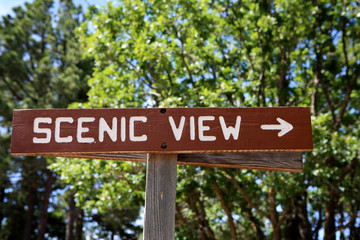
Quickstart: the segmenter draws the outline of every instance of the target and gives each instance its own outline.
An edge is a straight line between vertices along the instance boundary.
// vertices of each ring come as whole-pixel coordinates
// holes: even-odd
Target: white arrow
[[[291,124],[280,118],[275,119],[281,124],[277,125],[261,125],[261,129],[266,130],[282,130],[278,133],[278,137],[282,137],[283,136],[292,130],[293,128],[292,124]]]

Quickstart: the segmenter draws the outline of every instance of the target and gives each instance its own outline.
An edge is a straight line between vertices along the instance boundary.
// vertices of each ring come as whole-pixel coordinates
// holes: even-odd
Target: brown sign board
[[[117,109],[55,109],[15,110],[13,118],[11,154],[15,155],[73,154],[120,153],[206,153],[229,152],[298,152],[311,151],[313,147],[310,114],[309,108],[299,107],[279,107],[277,108],[175,108]]]

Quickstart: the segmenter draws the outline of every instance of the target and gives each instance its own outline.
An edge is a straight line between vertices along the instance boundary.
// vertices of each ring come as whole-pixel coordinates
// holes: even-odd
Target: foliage
[[[78,159],[59,159],[51,165],[51,169],[62,174],[60,176],[65,183],[71,184],[71,188],[75,195],[78,205],[83,207],[87,212],[103,229],[102,234],[117,234],[123,239],[133,239],[141,230],[135,223],[138,217],[140,209],[144,204],[145,186],[145,182],[144,175],[138,174],[145,171],[145,165],[140,165],[121,162]]]
[[[12,15],[3,16],[0,22],[0,139],[0,228],[0,239],[44,239],[46,227],[49,237],[59,237],[64,236],[66,212],[61,210],[68,208],[62,205],[61,201],[51,201],[50,196],[58,191],[64,191],[64,185],[59,181],[54,181],[55,174],[47,170],[48,163],[54,160],[38,157],[9,157],[12,114],[14,108],[63,108],[73,101],[85,101],[88,88],[86,80],[91,72],[91,60],[83,60],[81,48],[73,31],[83,19],[81,7],[77,7],[69,0],[60,1],[55,9],[53,0],[36,0],[32,3],[25,3],[25,7],[15,7]],[[48,213],[48,204],[49,200],[52,211]]]
[[[0,177],[0,205],[5,206],[1,212],[1,237],[21,238],[22,232],[12,231],[15,223],[24,222],[23,216],[33,193],[37,218],[39,210],[39,199],[45,194],[41,191],[32,191],[34,184],[37,190],[48,180],[46,159],[13,158],[8,157],[11,113],[15,107],[66,107],[68,103],[76,101],[69,106],[75,108],[124,107],[236,107],[309,106],[312,114],[314,152],[304,154],[304,168],[302,173],[292,173],[182,166],[178,167],[176,211],[176,239],[318,239],[322,231],[325,239],[358,239],[360,231],[359,155],[360,115],[360,48],[359,3],[355,1],[290,1],[276,0],[272,1],[188,0],[153,1],[127,0],[116,3],[110,2],[103,8],[91,6],[85,16],[86,20],[77,29],[80,12],[67,1],[60,2],[67,8],[54,19],[50,13],[52,0],[37,0],[32,4],[27,4],[25,9],[15,8],[15,17],[7,16],[0,22],[0,86],[1,132],[0,143],[1,171],[7,174]],[[62,158],[52,162],[50,169],[56,172],[75,194],[76,201],[102,228],[98,237],[119,236],[124,239],[134,239],[140,236],[137,221],[144,203],[145,164],[137,163]],[[48,221],[64,222],[65,216],[54,210]],[[87,89],[85,85],[86,75],[92,71],[90,59],[94,59],[93,73],[88,82],[87,102],[83,103]],[[57,222],[49,228],[52,235],[56,230]],[[85,61],[78,60],[83,51]],[[13,182],[14,176],[20,176],[19,181]],[[78,39],[72,34],[75,27]]]
[[[94,75],[89,82],[89,101],[85,104],[74,104],[73,107],[194,107],[231,106],[236,107],[259,106],[310,106],[313,118],[314,152],[304,155],[304,169],[302,173],[288,173],[225,169],[216,169],[179,166],[176,208],[177,212],[177,239],[250,239],[279,238],[303,239],[318,238],[320,229],[324,230],[325,238],[334,239],[337,234],[355,239],[359,231],[359,169],[358,165],[359,135],[359,76],[360,70],[359,53],[359,4],[353,1],[348,2],[324,1],[313,2],[293,1],[185,1],[181,0],[165,1],[124,1],[118,3],[109,2],[105,8],[91,7],[86,16],[89,21],[83,23],[77,31],[87,56],[95,59]],[[140,171],[135,175],[131,175],[128,181],[143,189],[143,183],[135,180],[143,177],[145,171]],[[98,168],[99,162],[75,162],[83,168]],[[72,164],[62,168],[59,162],[56,166],[66,179]],[[114,195],[127,196],[125,183]],[[114,176],[106,179],[108,184],[115,185],[118,179]],[[77,194],[79,199],[89,196],[92,191]],[[98,198],[92,198],[87,204],[100,204]],[[129,163],[116,163],[117,168],[133,165]],[[103,184],[97,191],[106,191],[107,185]],[[92,182],[87,184],[86,189],[92,189]],[[105,162],[104,167],[115,163]],[[116,203],[106,202],[112,206]]]

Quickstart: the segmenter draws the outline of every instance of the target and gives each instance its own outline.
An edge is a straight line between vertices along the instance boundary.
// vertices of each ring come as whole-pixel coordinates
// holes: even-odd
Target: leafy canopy
[[[86,16],[88,20],[77,31],[87,56],[95,59],[94,73],[89,82],[89,100],[86,104],[75,103],[71,107],[194,107],[231,106],[236,107],[259,106],[310,106],[313,118],[314,151],[304,156],[304,171],[297,174],[245,170],[200,168],[179,166],[176,209],[177,223],[177,238],[182,239],[235,239],[239,237],[251,239],[262,239],[269,235],[276,239],[291,237],[302,239],[317,238],[320,230],[324,230],[325,238],[333,239],[339,229],[349,229],[347,236],[355,236],[359,228],[357,221],[360,207],[358,158],[360,125],[360,82],[360,46],[358,37],[360,33],[358,6],[357,2],[317,1],[209,1],[205,0],[191,1],[176,0],[168,1],[124,1],[117,3],[109,2],[105,8],[91,7]],[[66,181],[72,183],[80,202],[106,211],[106,207],[121,208],[128,204],[140,209],[139,204],[143,204],[144,178],[144,166],[140,164],[96,161],[78,161],[63,159],[52,165]],[[116,201],[125,196],[126,201]]]

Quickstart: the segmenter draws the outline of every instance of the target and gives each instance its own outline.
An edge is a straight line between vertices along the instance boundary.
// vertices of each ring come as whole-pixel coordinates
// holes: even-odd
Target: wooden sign
[[[59,155],[119,153],[208,153],[231,152],[298,152],[311,151],[313,147],[311,126],[309,109],[301,107],[281,107],[277,108],[167,108],[159,109],[155,108],[147,109],[60,109],[38,110],[15,110],[13,118],[12,139],[11,151],[13,155],[35,155],[54,154]]]
[[[144,239],[174,239],[175,218],[176,180],[177,164],[220,167],[234,167],[254,169],[274,170],[298,172],[302,170],[302,152],[312,150],[313,146],[309,108],[293,107],[282,107],[280,108],[194,108],[130,109],[66,109],[32,110],[15,110],[13,117],[11,151],[12,155],[36,155],[93,158],[137,161],[142,162],[147,161],[144,232]]]

